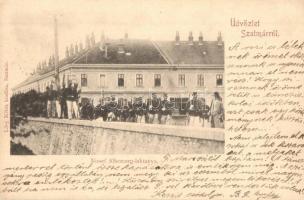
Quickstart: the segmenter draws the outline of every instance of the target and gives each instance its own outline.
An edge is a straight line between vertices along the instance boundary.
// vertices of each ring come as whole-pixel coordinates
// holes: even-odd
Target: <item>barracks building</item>
[[[217,91],[224,98],[224,44],[220,32],[215,41],[205,41],[201,32],[195,40],[191,31],[186,39],[181,41],[179,32],[176,32],[176,36],[170,41],[154,41],[128,38],[126,33],[123,39],[114,40],[106,38],[103,33],[99,42],[95,42],[95,38],[93,33],[86,38],[85,47],[80,43],[66,47],[65,58],[59,61],[59,77],[60,83],[77,82],[81,90],[80,96],[81,100],[90,100],[96,103],[103,97],[108,97],[114,94],[118,100],[124,98],[139,97],[148,98],[154,92],[162,96],[163,93],[167,93],[170,100],[177,102],[186,102],[190,97],[193,92],[197,92],[198,96],[206,99],[208,105],[213,93]],[[50,56],[48,63],[46,61],[39,63],[36,70],[28,78],[13,89],[13,95],[31,90],[35,90],[38,92],[44,92],[46,88],[55,82],[54,73],[54,56]]]

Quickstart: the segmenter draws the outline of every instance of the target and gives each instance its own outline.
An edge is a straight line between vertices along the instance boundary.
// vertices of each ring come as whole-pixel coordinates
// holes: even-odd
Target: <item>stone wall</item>
[[[163,154],[167,153],[174,154],[185,154],[224,153],[224,129],[201,128],[148,124],[143,124],[120,122],[105,122],[97,120],[92,121],[84,120],[51,119],[37,118],[29,118],[27,123],[19,126],[14,132],[16,133],[13,142],[20,143],[32,150],[34,154],[41,155],[49,154],[64,155],[113,154]]]

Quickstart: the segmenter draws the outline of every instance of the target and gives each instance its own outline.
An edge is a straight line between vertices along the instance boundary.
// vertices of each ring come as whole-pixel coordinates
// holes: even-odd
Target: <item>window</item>
[[[156,87],[160,87],[161,85],[161,75],[159,74],[155,74],[154,77],[154,86]]]
[[[179,74],[178,77],[178,86],[180,86],[184,87],[185,85],[185,74]]]
[[[202,74],[198,74],[197,79],[197,86],[202,87],[204,86],[204,75]]]
[[[216,86],[222,86],[223,84],[223,75],[221,74],[217,74],[216,77]]]
[[[138,87],[142,87],[143,85],[143,75],[141,74],[136,74],[136,86]]]
[[[81,74],[81,86],[83,87],[87,87],[87,74]]]
[[[100,88],[104,88],[106,86],[105,83],[105,74],[100,74]]]
[[[118,87],[124,87],[124,74],[118,74]]]

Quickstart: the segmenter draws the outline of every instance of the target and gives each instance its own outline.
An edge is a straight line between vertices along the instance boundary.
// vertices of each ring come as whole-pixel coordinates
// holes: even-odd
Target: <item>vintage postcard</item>
[[[242,1],[156,0],[115,1],[102,0],[28,1],[1,0],[0,5],[0,42],[1,92],[0,187],[0,199],[211,199],[246,199],[250,200],[291,199],[299,200],[304,198],[304,169],[303,165],[304,129],[304,37],[304,1]]]

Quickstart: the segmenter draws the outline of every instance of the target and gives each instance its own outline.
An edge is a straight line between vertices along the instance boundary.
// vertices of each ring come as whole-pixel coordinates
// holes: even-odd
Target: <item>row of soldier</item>
[[[53,86],[47,87],[42,99],[45,103],[46,109],[37,109],[40,110],[46,110],[46,117],[66,118],[71,119],[101,119],[104,121],[113,121],[134,122],[143,123],[166,124],[172,124],[172,115],[176,108],[173,102],[169,101],[167,94],[163,94],[163,98],[159,98],[156,93],[152,93],[152,98],[146,99],[140,97],[129,100],[125,99],[120,103],[116,100],[115,96],[111,96],[111,100],[101,99],[98,105],[94,106],[93,103],[88,101],[79,103],[80,91],[76,83],[72,84],[70,83],[67,88],[64,86],[58,90],[54,89]],[[216,91],[214,94],[214,98],[210,106],[206,104],[204,99],[198,99],[196,92],[193,92],[191,101],[190,99],[184,108],[179,107],[179,112],[186,114],[186,124],[190,126],[197,126],[223,128],[224,124],[224,111],[220,96]],[[40,104],[44,104],[41,101]]]
[[[67,88],[63,87],[58,93],[51,88],[47,88],[48,104],[48,117],[66,117],[70,119],[73,117],[77,119],[81,118],[84,119],[95,119],[100,118],[104,121],[112,121],[133,122],[159,124],[171,124],[173,110],[175,109],[174,103],[168,100],[168,96],[165,92],[162,99],[158,97],[156,93],[152,93],[152,98],[148,99],[145,102],[142,97],[135,98],[134,101],[125,99],[119,104],[114,95],[112,95],[110,100],[101,99],[98,105],[94,106],[91,102],[78,103],[80,90],[77,90],[77,84],[72,85],[70,84]],[[198,126],[223,128],[224,124],[223,120],[224,114],[223,104],[221,102],[221,98],[217,92],[214,93],[214,99],[209,107],[206,103],[204,99],[198,99],[196,92],[193,92],[191,100],[187,102],[184,112],[188,117],[186,120],[186,124],[190,126]],[[62,112],[62,108],[67,112]],[[55,109],[57,114],[55,116]]]
[[[59,89],[54,89],[52,84],[51,83],[50,87],[46,87],[45,97],[47,102],[46,104],[47,106],[47,112],[46,116],[47,118],[51,117],[64,118],[72,119],[73,118],[80,118],[78,100],[79,102],[79,95],[81,91],[77,89],[79,88],[77,83],[71,84],[73,83],[69,83],[67,88],[64,84],[63,87]]]

